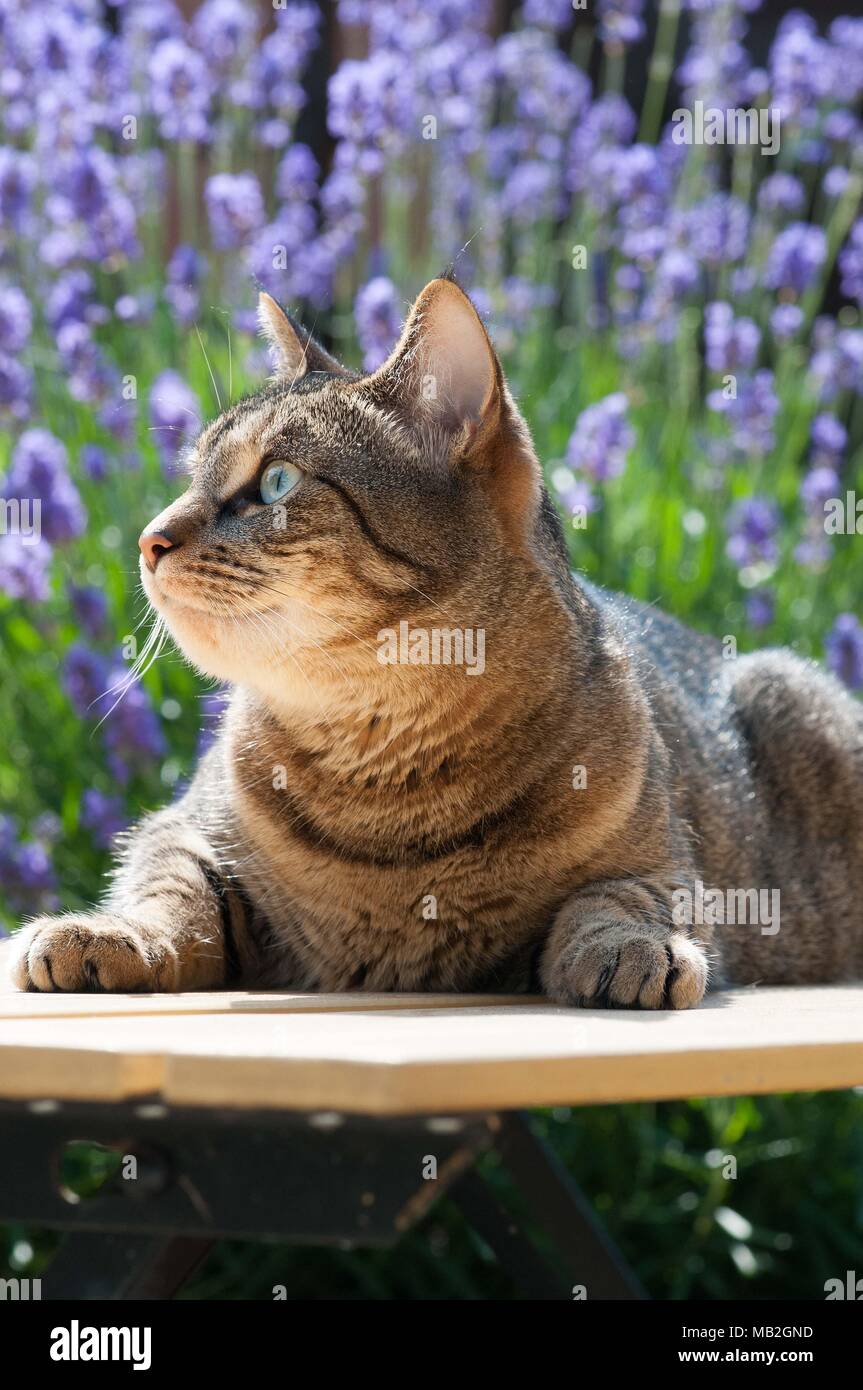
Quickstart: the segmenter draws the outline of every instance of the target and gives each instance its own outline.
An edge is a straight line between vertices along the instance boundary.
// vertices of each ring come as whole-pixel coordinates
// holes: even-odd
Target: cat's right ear
[[[300,381],[308,372],[322,372],[342,376],[350,376],[349,372],[334,358],[305,330],[292,319],[268,293],[262,291],[259,296],[257,317],[260,331],[270,348],[274,359],[274,375],[280,379],[286,378],[292,382]]]

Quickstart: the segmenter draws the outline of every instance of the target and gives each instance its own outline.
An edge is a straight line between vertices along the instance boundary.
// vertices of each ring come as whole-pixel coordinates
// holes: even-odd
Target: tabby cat
[[[659,612],[575,580],[531,442],[480,318],[457,284],[444,277],[420,293],[392,356],[369,376],[344,369],[264,294],[259,318],[277,364],[274,379],[205,428],[191,454],[189,489],[149,524],[140,539],[142,586],[190,663],[233,688],[219,734],[178,803],[145,818],[127,837],[111,888],[97,911],[39,918],[18,934],[14,971],[20,987],[33,990],[197,990],[232,985],[318,990],[505,991],[538,987],[560,1003],[658,1008],[695,1006],[711,982],[812,982],[852,978],[863,967],[863,712],[832,678],[783,650],[724,660],[720,641],[687,630]],[[781,890],[781,930],[678,910],[700,890]],[[461,660],[452,636],[482,635],[484,662]],[[400,655],[381,659],[396,633]]]

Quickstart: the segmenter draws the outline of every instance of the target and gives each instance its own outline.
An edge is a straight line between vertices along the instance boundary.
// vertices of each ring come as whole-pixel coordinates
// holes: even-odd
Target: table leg
[[[212,1248],[214,1242],[205,1238],[152,1236],[131,1232],[114,1232],[79,1230],[69,1234],[51,1264],[50,1277],[44,1281],[45,1296],[52,1300],[163,1300],[172,1298],[198,1268]]]
[[[539,1137],[524,1112],[501,1113],[496,1146],[504,1163],[538,1224],[564,1259],[571,1276],[569,1297],[576,1285],[584,1286],[588,1299],[644,1299],[646,1295],[638,1279],[596,1217],[586,1198],[549,1145]]]

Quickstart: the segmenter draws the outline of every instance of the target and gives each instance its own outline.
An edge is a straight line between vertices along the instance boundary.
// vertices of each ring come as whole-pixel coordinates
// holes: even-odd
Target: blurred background
[[[156,654],[137,577],[137,533],[180,489],[175,455],[206,418],[265,379],[269,362],[253,330],[258,287],[290,306],[345,362],[372,370],[386,356],[414,293],[451,262],[489,325],[565,519],[575,568],[746,648],[780,641],[825,661],[853,691],[863,687],[863,597],[853,498],[840,527],[825,528],[825,504],[860,485],[863,459],[863,141],[863,21],[822,0],[807,11],[755,0],[525,0],[275,0],[124,0],[0,0],[0,922],[0,935],[39,910],[85,906],[98,895],[114,833],[176,793],[215,727],[223,697],[168,649]],[[824,1280],[863,1266],[863,1133],[860,1095],[849,1093],[551,1112],[537,1118],[656,1297],[822,1297]],[[444,1204],[396,1253],[221,1246],[187,1296],[223,1298],[269,1297],[276,1282],[292,1297],[519,1297],[479,1242]],[[781,140],[772,156],[751,144],[676,144],[672,113],[699,100],[709,107],[768,109]],[[51,1255],[53,1236],[0,1231],[0,1272],[38,1274]],[[27,529],[33,500],[41,504],[39,535]]]

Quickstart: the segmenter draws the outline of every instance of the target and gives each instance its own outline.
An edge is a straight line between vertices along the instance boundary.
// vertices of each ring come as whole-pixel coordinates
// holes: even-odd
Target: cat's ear
[[[261,292],[259,296],[257,317],[260,331],[272,351],[275,365],[274,370],[277,377],[298,381],[309,372],[319,371],[342,376],[350,375],[344,367],[318,344],[314,338],[294,321],[267,292]]]
[[[435,279],[426,286],[415,301],[399,341],[387,361],[366,382],[396,405],[402,414],[420,424],[436,426],[450,434],[461,434],[464,452],[472,453],[497,425],[504,398],[503,374],[487,333],[472,302],[453,280]]]

